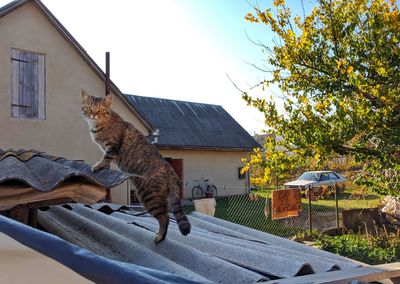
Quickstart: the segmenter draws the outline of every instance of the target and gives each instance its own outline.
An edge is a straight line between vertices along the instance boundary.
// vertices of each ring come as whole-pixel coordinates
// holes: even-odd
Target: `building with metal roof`
[[[216,105],[133,95],[125,95],[128,102],[156,131],[157,135],[151,138],[164,157],[169,157],[176,171],[183,181],[182,197],[191,198],[191,190],[197,183],[195,182],[204,176],[217,186],[219,196],[227,195],[242,194],[246,192],[248,185],[248,178],[240,174],[240,170],[243,165],[241,159],[248,156],[250,151],[260,146],[246,130],[235,121],[229,113],[228,114],[222,106]]]
[[[159,149],[168,149],[173,148],[190,149],[240,150],[250,150],[260,146],[248,132],[243,129],[222,106],[216,105],[183,101],[132,95],[125,95],[128,101],[138,112],[143,117],[151,124],[153,128],[159,130],[158,141],[155,143]]]

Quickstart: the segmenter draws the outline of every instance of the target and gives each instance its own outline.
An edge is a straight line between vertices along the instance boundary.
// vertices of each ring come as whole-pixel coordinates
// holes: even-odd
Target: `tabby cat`
[[[154,241],[158,243],[164,240],[166,236],[169,223],[169,201],[176,219],[177,223],[182,234],[186,235],[190,233],[191,226],[182,208],[179,196],[179,186],[180,180],[170,165],[160,154],[154,145],[148,142],[147,138],[131,124],[125,121],[116,113],[111,108],[112,96],[108,95],[102,98],[94,97],[89,95],[82,89],[82,105],[81,110],[88,123],[92,139],[104,152],[103,158],[92,167],[93,172],[97,171],[103,168],[109,168],[112,161],[114,161],[122,171],[132,173],[139,176],[132,177],[131,179],[136,188],[136,192],[140,201],[144,207],[159,223],[159,229],[155,236]]]

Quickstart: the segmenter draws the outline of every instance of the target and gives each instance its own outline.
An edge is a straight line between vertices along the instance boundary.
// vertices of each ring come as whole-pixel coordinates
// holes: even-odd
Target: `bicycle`
[[[197,180],[193,180],[197,183],[192,189],[192,198],[195,199],[199,199],[203,197],[216,197],[217,195],[217,187],[213,184],[209,184],[209,179],[205,179],[204,177]]]

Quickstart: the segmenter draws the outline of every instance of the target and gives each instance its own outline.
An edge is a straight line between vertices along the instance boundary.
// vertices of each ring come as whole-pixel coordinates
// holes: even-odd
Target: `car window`
[[[320,179],[318,180],[322,181],[325,181],[330,179],[328,173],[323,173],[320,175]]]
[[[340,179],[340,177],[334,173],[329,173],[329,176],[331,180],[335,180]]]
[[[318,181],[318,177],[317,174],[313,173],[305,172],[307,173],[304,173],[297,179],[300,180],[317,181]]]

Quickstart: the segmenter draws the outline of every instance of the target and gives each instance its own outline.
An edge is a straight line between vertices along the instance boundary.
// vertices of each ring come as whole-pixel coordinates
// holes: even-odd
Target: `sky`
[[[263,115],[257,110],[247,105],[227,75],[242,89],[247,89],[264,78],[264,74],[248,63],[261,65],[266,58],[260,47],[252,43],[247,37],[268,43],[273,41],[273,36],[264,25],[246,22],[243,17],[253,9],[247,0],[107,0],[41,0],[83,47],[99,66],[105,69],[105,52],[110,51],[111,67],[111,79],[123,93],[220,105],[245,129],[251,134],[258,133],[265,129]],[[269,96],[268,91],[264,93],[256,89],[257,96]],[[0,7],[10,1],[0,0]]]

